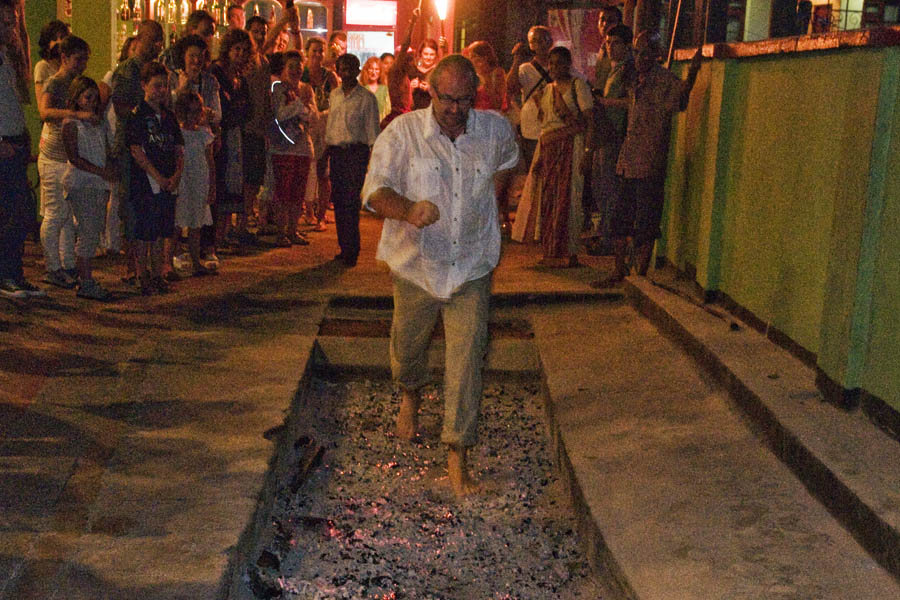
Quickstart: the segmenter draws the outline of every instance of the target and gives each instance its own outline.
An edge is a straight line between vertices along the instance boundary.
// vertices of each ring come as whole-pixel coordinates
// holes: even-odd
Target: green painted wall
[[[893,50],[885,69],[885,78],[893,77],[893,84],[890,123],[881,128],[883,134],[891,136],[887,143],[887,164],[883,174],[883,199],[877,219],[873,251],[872,278],[870,300],[871,308],[867,316],[868,336],[864,342],[864,357],[860,387],[885,400],[896,409],[900,410],[900,320],[900,238],[900,151],[900,96],[898,92],[900,73],[900,49]]]
[[[686,262],[697,267],[697,280],[705,289],[719,289],[812,352],[819,352],[820,323],[822,316],[826,267],[835,214],[860,213],[867,183],[869,148],[872,142],[875,105],[867,99],[877,96],[882,53],[870,50],[851,50],[827,54],[809,53],[785,56],[709,62],[703,69],[711,83],[706,90],[699,87],[686,114],[679,117],[675,141],[676,153],[691,152],[692,158],[673,157],[670,166],[670,202],[664,251],[669,260],[683,268]],[[709,137],[696,147],[682,142],[682,130],[703,130]],[[682,196],[675,195],[684,179]],[[686,176],[682,166],[692,164]]]
[[[819,369],[846,390],[861,388],[900,409],[900,262],[900,114],[900,48],[852,48],[822,52],[807,52],[705,62],[687,110],[676,118],[666,186],[666,211],[657,252],[682,269],[696,268],[696,280],[704,289],[721,291],[815,355]],[[683,76],[684,64],[675,67]]]
[[[38,45],[39,33],[44,24],[56,18],[56,0],[29,0],[26,4],[26,26],[30,38],[32,65],[36,64],[40,59],[38,52]],[[32,140],[32,153],[37,155],[41,124],[34,96],[33,83],[30,92],[30,104],[25,107],[27,124]],[[36,169],[34,169],[35,176],[36,178]]]
[[[863,99],[877,97],[880,68],[879,52],[852,51],[826,55],[796,55],[790,59],[763,59],[738,61],[732,81],[743,99],[741,109],[736,110],[733,143],[728,152],[728,162],[720,167],[728,173],[723,228],[722,267],[720,289],[812,352],[819,352],[819,326],[822,314],[826,265],[834,214],[860,213],[865,194],[874,120],[874,104]]]
[[[900,247],[900,111],[900,48],[855,48],[824,52],[810,52],[705,62],[687,111],[677,117],[672,141],[663,232],[657,251],[680,268],[696,267],[696,281],[706,290],[719,290],[817,356],[818,368],[846,389],[860,387],[900,408],[900,267],[897,263]]]
[[[72,0],[72,12],[71,27],[74,34],[86,40],[91,48],[91,57],[85,74],[99,82],[111,66],[111,35],[112,17],[111,0]]]

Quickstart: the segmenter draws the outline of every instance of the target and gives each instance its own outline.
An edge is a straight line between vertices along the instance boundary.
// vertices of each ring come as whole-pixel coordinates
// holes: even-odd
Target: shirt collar
[[[440,127],[434,115],[433,103],[426,109],[428,112],[428,117],[426,120],[423,134],[425,138],[428,138],[442,135]],[[475,130],[476,110],[473,108],[469,110],[465,131],[456,139],[458,140],[462,137]]]
[[[349,98],[355,95],[358,95],[359,91],[364,87],[358,83],[353,88],[349,94],[345,93],[342,86],[339,85],[336,89],[340,90],[341,96],[345,98]]]

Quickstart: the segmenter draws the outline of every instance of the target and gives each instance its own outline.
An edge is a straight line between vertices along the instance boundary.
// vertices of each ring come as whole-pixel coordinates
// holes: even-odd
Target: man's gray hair
[[[477,89],[479,84],[479,78],[472,62],[460,54],[451,54],[442,59],[436,66],[429,77],[429,85],[435,88],[435,83],[443,72],[450,70],[460,74],[463,74],[469,77],[473,90]]]
[[[552,44],[553,40],[552,31],[548,27],[540,25],[535,25],[530,28],[528,33],[533,36],[538,35],[542,36]]]

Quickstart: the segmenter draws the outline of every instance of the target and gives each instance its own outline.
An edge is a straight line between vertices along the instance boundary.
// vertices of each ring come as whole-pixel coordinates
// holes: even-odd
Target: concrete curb
[[[629,278],[626,283],[626,293],[631,303],[666,335],[673,339],[706,370],[723,385],[771,450],[850,533],[877,562],[896,578],[900,579],[900,513],[896,506],[897,475],[896,467],[900,446],[857,413],[849,413],[818,402],[801,412],[797,408],[797,398],[822,399],[815,387],[813,370],[727,314],[725,322],[701,307],[660,289],[644,278]],[[865,460],[864,475],[852,465],[859,456],[840,456],[850,448],[858,450],[865,448],[887,467]],[[763,341],[747,341],[747,336],[757,336]],[[772,364],[781,367],[773,373]]]
[[[272,453],[262,486],[257,497],[256,506],[241,535],[229,556],[227,568],[223,574],[222,585],[216,600],[256,600],[256,597],[244,581],[245,567],[255,561],[268,540],[271,524],[269,520],[279,484],[295,466],[296,453],[293,444],[296,439],[309,387],[310,378],[315,369],[316,353],[316,343],[312,342],[297,389],[287,410],[287,415],[280,431],[274,432]]]
[[[598,585],[603,591],[605,596],[622,600],[639,600],[624,572],[606,543],[600,528],[593,516],[578,479],[578,475],[566,450],[565,440],[555,413],[555,407],[547,380],[544,375],[542,385],[547,433],[554,462],[566,488],[569,492],[569,498],[575,515],[580,543]]]

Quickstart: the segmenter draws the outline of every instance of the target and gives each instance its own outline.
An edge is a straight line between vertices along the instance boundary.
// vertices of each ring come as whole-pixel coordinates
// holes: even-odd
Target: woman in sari
[[[584,80],[571,75],[571,52],[563,47],[556,47],[550,52],[549,71],[552,81],[541,93],[537,101],[542,125],[538,148],[530,173],[533,200],[528,215],[516,215],[527,220],[526,232],[539,232],[544,256],[539,262],[540,266],[557,267],[578,266],[577,256],[582,219],[581,199],[584,181],[581,169],[588,120],[593,104],[590,88]]]
[[[215,243],[221,245],[231,224],[233,214],[237,214],[237,229],[238,239],[243,239],[247,233],[247,209],[244,191],[243,127],[252,114],[248,85],[245,76],[254,48],[254,42],[245,30],[235,29],[227,32],[221,40],[218,60],[209,68],[218,83],[221,111],[221,145],[215,156],[216,170],[216,202],[213,208],[217,231]]]

